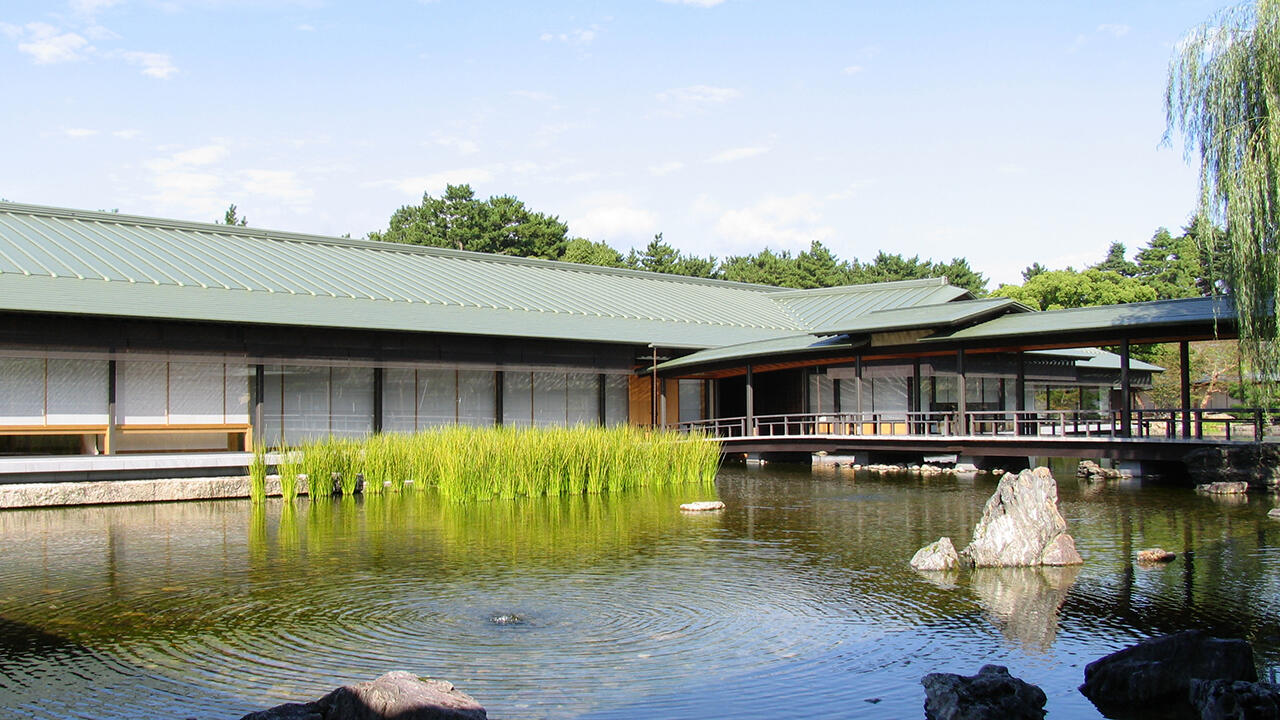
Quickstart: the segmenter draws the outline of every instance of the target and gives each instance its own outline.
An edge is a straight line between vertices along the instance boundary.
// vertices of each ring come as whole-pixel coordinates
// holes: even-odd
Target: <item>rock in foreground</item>
[[[1148,639],[1088,664],[1085,669],[1085,683],[1078,689],[1105,714],[1161,708],[1186,708],[1193,679],[1255,682],[1257,678],[1252,649],[1244,640],[1214,638],[1200,630],[1188,630],[1166,636]]]
[[[936,541],[922,548],[912,557],[910,564],[913,569],[923,571],[943,571],[957,569],[960,565],[960,558],[950,538],[945,536]]]
[[[1004,666],[986,665],[973,677],[947,673],[930,673],[921,679],[926,694],[925,711],[927,720],[1040,720],[1045,717],[1046,696],[1041,689],[1022,680],[1011,676]]]
[[[291,703],[245,715],[242,720],[486,720],[486,710],[472,698],[457,690],[448,681],[421,679],[408,672],[392,671],[374,680],[341,687],[310,703]]]
[[[1024,470],[1016,476],[1006,475],[1001,478],[995,492],[986,505],[981,519],[975,528],[972,542],[959,554],[976,567],[998,567],[1079,564],[1083,562],[1075,547],[1073,538],[1067,532],[1067,525],[1057,508],[1057,484],[1048,468],[1039,467],[1033,470]]]
[[[1195,711],[1195,717],[1205,720],[1280,720],[1280,687],[1271,684],[1240,681],[1214,680],[1197,680],[1191,680],[1190,703]]]

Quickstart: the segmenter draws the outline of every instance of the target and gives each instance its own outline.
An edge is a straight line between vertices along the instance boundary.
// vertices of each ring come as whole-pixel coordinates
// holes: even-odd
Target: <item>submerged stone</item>
[[[1137,553],[1137,563],[1145,565],[1152,565],[1170,562],[1176,558],[1176,554],[1161,548],[1151,548],[1142,550]]]
[[[725,509],[725,504],[721,501],[698,501],[680,505],[680,510],[686,512],[705,512],[721,510]]]

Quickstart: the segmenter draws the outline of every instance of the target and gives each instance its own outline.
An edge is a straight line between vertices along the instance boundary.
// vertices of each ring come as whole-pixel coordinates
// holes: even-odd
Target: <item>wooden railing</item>
[[[1011,437],[1156,438],[1172,440],[1209,439],[1259,442],[1279,428],[1274,423],[1280,416],[1280,410],[1248,409],[1133,409],[1127,427],[1121,410],[976,411],[964,413],[941,411],[919,412],[799,413],[760,415],[751,418],[737,417],[681,422],[676,427],[683,431],[698,431],[717,437],[828,435],[840,436]]]

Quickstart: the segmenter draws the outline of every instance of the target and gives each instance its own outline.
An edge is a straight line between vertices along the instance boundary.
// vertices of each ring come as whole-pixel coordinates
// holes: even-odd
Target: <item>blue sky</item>
[[[1020,269],[1036,261],[1052,267],[1096,263],[1114,240],[1135,251],[1159,226],[1180,227],[1193,209],[1197,181],[1178,144],[1162,148],[1164,79],[1175,42],[1224,3],[1175,0],[1119,2],[884,3],[793,0],[664,0],[517,2],[388,0],[362,3],[270,0],[11,0],[0,6],[1,197],[14,201],[210,221],[234,202],[255,227],[358,237],[383,227],[395,208],[441,192],[446,182],[470,182],[480,195],[510,194],[569,223],[571,232],[626,249],[644,245],[656,231],[682,250],[721,257],[761,249],[801,251],[817,238],[843,257],[869,259],[879,250],[944,259],[962,255],[996,284],[1019,281]]]

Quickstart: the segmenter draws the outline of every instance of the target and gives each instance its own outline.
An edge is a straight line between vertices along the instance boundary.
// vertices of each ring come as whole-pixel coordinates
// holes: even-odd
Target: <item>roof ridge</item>
[[[195,221],[187,221],[103,211],[91,211],[60,207],[0,201],[0,212],[100,222],[232,235],[281,242],[295,242],[336,247],[348,247],[374,251],[446,257],[475,262],[492,262],[575,272],[644,278],[680,284],[704,285],[716,287],[729,287],[772,295],[785,294],[788,289],[758,284],[672,274],[626,268],[618,268],[538,258],[532,258],[357,238],[342,238],[316,234]]]

